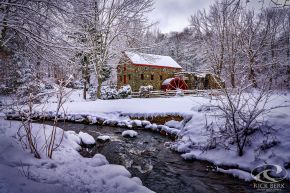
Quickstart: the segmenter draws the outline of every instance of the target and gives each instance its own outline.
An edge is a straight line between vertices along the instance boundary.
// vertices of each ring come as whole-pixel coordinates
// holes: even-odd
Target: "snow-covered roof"
[[[133,64],[138,65],[156,66],[160,67],[175,68],[181,69],[182,67],[175,61],[169,56],[166,56],[149,54],[134,52],[130,52],[126,51],[125,53],[128,58],[130,59]]]

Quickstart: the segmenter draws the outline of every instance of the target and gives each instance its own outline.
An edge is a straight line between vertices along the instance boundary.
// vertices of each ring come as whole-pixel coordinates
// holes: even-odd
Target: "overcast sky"
[[[196,12],[200,9],[204,9],[202,8],[208,9],[209,7],[215,0],[154,0],[155,4],[154,7],[156,8],[149,14],[149,18],[151,22],[155,22],[159,21],[159,22],[158,26],[161,32],[166,33],[170,32],[171,31],[182,31],[185,27],[189,25],[189,21],[190,15],[194,14]],[[250,3],[256,7],[262,6],[261,5],[260,0],[250,0]]]

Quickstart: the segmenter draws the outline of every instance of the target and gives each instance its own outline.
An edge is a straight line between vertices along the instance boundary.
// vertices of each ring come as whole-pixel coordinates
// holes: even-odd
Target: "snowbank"
[[[253,180],[252,175],[251,177],[251,173],[236,169],[231,169],[225,170],[221,168],[217,168],[218,173],[219,172],[233,175],[233,176],[238,178],[241,179],[246,180],[244,181],[249,181]]]
[[[11,121],[0,120],[0,192],[6,193],[7,192],[19,193],[36,192],[49,193],[53,192],[70,193],[93,192],[106,192],[110,193],[121,192],[153,192],[144,187],[138,178],[131,178],[131,174],[122,166],[109,164],[103,155],[97,154],[92,158],[83,158],[77,151],[77,145],[80,144],[80,139],[76,133],[70,131],[64,133],[63,141],[57,150],[53,153],[53,159],[47,159],[44,152],[41,151],[42,159],[36,159],[30,154],[28,150],[24,150],[19,141],[15,139],[17,130],[21,123],[15,121]],[[44,129],[47,133],[51,130],[51,126],[37,124],[33,124],[33,134],[38,136],[37,138],[40,148],[44,142]],[[63,130],[57,128],[57,143],[60,138]]]
[[[194,113],[192,119],[179,131],[179,139],[171,145],[171,148],[181,153],[182,158],[189,160],[192,159],[205,160],[213,163],[218,166],[226,166],[234,169],[224,170],[220,169],[219,171],[233,175],[246,180],[252,179],[248,174],[256,167],[263,164],[276,164],[286,168],[289,166],[290,160],[290,129],[290,112],[289,107],[285,107],[272,110],[269,114],[263,116],[259,119],[265,123],[263,127],[275,129],[267,139],[259,132],[255,133],[251,135],[252,139],[250,143],[245,148],[245,154],[242,156],[238,156],[235,145],[229,145],[225,148],[222,143],[211,147],[209,143],[209,139],[211,134],[208,128],[212,126],[215,130],[223,126],[222,121],[214,116],[216,109],[205,108],[205,106],[193,107]],[[268,105],[269,106],[289,105],[289,101],[288,96],[278,95],[274,95]],[[288,178],[290,179],[290,169],[288,167]]]

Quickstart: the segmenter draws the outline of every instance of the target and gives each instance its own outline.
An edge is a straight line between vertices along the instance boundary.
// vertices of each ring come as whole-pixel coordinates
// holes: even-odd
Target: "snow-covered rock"
[[[133,125],[131,126],[142,127],[142,121],[140,120],[132,120],[131,124]]]
[[[64,135],[70,142],[73,148],[77,150],[80,150],[81,148],[81,138],[78,136],[79,135],[74,132],[76,131],[66,131]]]
[[[78,136],[80,137],[82,144],[89,145],[94,145],[96,142],[94,138],[92,136],[87,133],[81,132],[79,132]]]
[[[98,136],[97,139],[99,141],[106,142],[104,141],[108,141],[112,138],[110,136],[106,135],[100,135],[102,136]]]
[[[149,122],[151,121],[144,120],[142,120],[142,126],[146,126],[152,123]]]
[[[123,131],[122,134],[123,137],[135,137],[139,134],[135,131],[133,130],[125,130],[127,131]]]

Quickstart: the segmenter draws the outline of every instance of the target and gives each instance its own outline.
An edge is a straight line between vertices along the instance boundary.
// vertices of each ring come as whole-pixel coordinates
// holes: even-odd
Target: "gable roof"
[[[130,52],[126,51],[125,54],[131,61],[134,65],[141,65],[159,67],[174,68],[178,69],[182,69],[182,67],[175,61],[169,56],[166,56],[149,54],[134,52]]]

